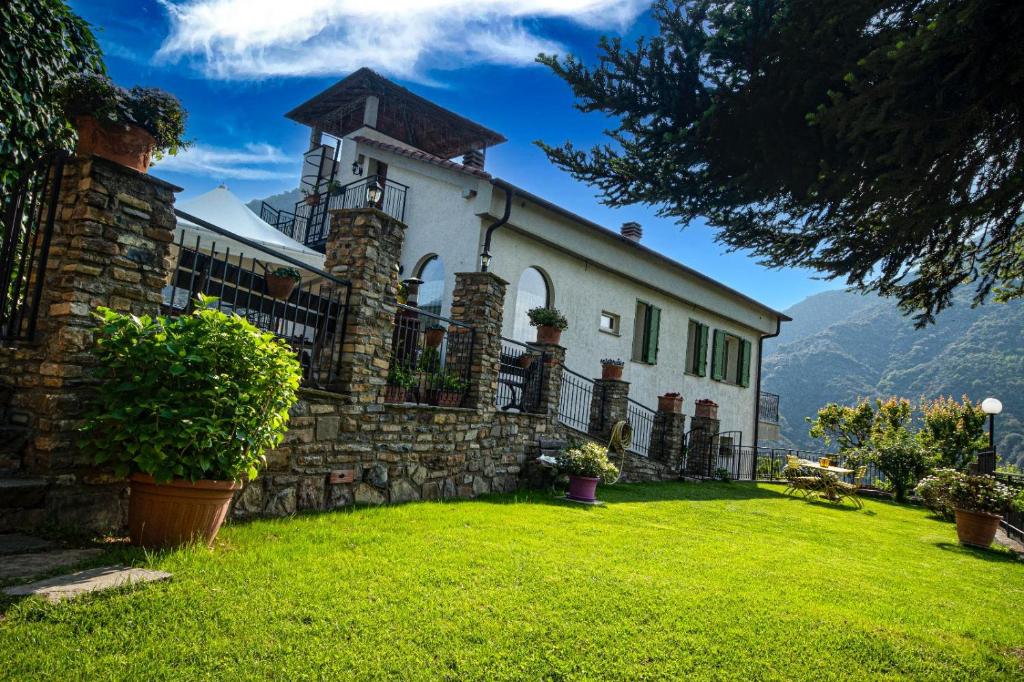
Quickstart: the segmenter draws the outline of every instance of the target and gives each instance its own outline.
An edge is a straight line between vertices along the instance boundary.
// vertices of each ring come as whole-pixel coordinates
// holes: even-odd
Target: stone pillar
[[[629,383],[621,380],[605,379],[595,379],[591,408],[589,434],[600,440],[607,441],[610,437],[612,428],[616,422],[627,420],[628,410]]]
[[[705,399],[696,401],[694,415],[691,421],[690,436],[688,444],[686,473],[691,476],[706,477],[712,477],[716,468],[720,423],[717,413],[718,406],[712,401]]]
[[[337,377],[337,385],[331,388],[347,395],[354,404],[371,405],[383,402],[383,394],[391,359],[393,332],[397,308],[398,264],[404,237],[405,224],[374,208],[336,210],[331,212],[331,224],[326,245],[325,270],[350,282],[349,307]]]
[[[76,447],[83,409],[87,404],[91,385],[90,370],[96,364],[91,352],[96,321],[91,314],[99,305],[139,315],[159,313],[163,289],[172,271],[171,246],[176,219],[173,213],[174,194],[181,188],[98,157],[71,159],[65,165],[44,282],[35,346],[17,349],[16,368],[8,409],[20,415],[27,437],[21,455],[20,477],[35,477],[43,487],[35,519],[46,523],[99,531],[119,528],[124,522],[125,482],[94,466],[91,453]]]
[[[501,332],[507,282],[490,272],[457,272],[451,312],[452,320],[472,326],[473,336],[468,389],[463,406],[478,409],[494,409],[500,368]],[[462,328],[452,327],[448,333],[465,333]]]
[[[560,345],[554,344],[528,343],[529,348],[545,354],[545,362],[542,379],[538,412],[546,414],[553,425],[557,425],[563,375],[562,370],[564,365],[566,349]]]
[[[674,466],[682,461],[685,415],[680,412],[658,410],[656,414],[652,433],[651,458]]]

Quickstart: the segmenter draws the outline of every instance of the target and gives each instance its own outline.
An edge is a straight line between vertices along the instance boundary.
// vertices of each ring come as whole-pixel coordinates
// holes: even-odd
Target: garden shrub
[[[867,454],[891,485],[895,499],[900,502],[906,501],[907,492],[927,473],[933,459],[932,454],[904,428],[893,428],[873,435],[871,450]]]
[[[950,488],[950,498],[955,509],[999,515],[1004,514],[1009,511],[1014,503],[1014,496],[1016,491],[987,475],[974,475],[958,474],[952,481]]]
[[[101,321],[94,352],[100,363],[98,389],[89,411],[82,446],[93,451],[97,464],[112,464],[119,476],[140,471],[164,482],[174,478],[228,480],[253,479],[265,462],[264,451],[279,444],[287,427],[289,409],[294,403],[302,371],[295,354],[284,341],[270,333],[263,332],[238,315],[224,313],[210,307],[214,299],[202,298],[193,314],[172,318],[126,315],[101,307],[95,316]]]
[[[950,495],[952,482],[962,474],[953,469],[941,468],[935,470],[932,474],[921,480],[915,488],[915,492],[921,499],[925,506],[935,514],[943,519],[950,520],[954,519],[954,512],[953,503]]]
[[[977,453],[987,448],[988,443],[985,427],[986,415],[978,405],[973,404],[965,394],[959,403],[951,397],[942,397],[922,403],[923,423],[918,435],[923,443],[937,453],[939,465],[962,470],[975,459]]]

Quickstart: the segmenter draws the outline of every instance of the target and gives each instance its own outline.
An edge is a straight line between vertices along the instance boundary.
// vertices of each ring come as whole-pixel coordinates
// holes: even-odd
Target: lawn
[[[31,599],[8,605],[0,630],[0,679],[28,679],[650,679],[671,677],[757,679],[1004,679],[1024,676],[1024,564],[1005,551],[971,551],[957,546],[953,524],[939,522],[919,508],[869,500],[861,512],[787,498],[776,485],[679,484],[602,487],[603,509],[568,505],[542,493],[340,512],[225,527],[214,551],[197,548],[151,556],[122,551],[124,558],[174,573],[173,581],[53,606]]]

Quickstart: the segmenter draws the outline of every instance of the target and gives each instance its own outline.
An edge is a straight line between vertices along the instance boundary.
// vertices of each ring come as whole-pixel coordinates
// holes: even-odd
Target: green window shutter
[[[698,335],[695,350],[695,354],[692,371],[698,376],[702,377],[706,376],[707,366],[708,334],[710,328],[706,325],[698,323],[696,329]]]
[[[647,328],[645,338],[646,344],[644,361],[654,365],[657,361],[659,332],[660,330],[660,319],[661,309],[651,305],[648,309]]]
[[[711,379],[720,381],[724,379],[726,342],[725,335],[723,331],[715,329],[713,335]]]
[[[751,344],[749,341],[741,340],[741,349],[739,385],[743,387],[749,387],[750,383]]]

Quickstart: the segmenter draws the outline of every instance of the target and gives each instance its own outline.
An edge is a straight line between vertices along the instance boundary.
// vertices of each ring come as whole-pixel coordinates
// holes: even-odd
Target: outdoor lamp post
[[[989,446],[990,450],[995,451],[994,442],[994,416],[1002,412],[1002,402],[992,396],[983,400],[981,404],[981,408],[984,413],[989,415]]]
[[[372,183],[368,183],[366,191],[366,197],[367,205],[372,207],[379,208],[380,206],[384,191],[379,181],[375,179]]]

